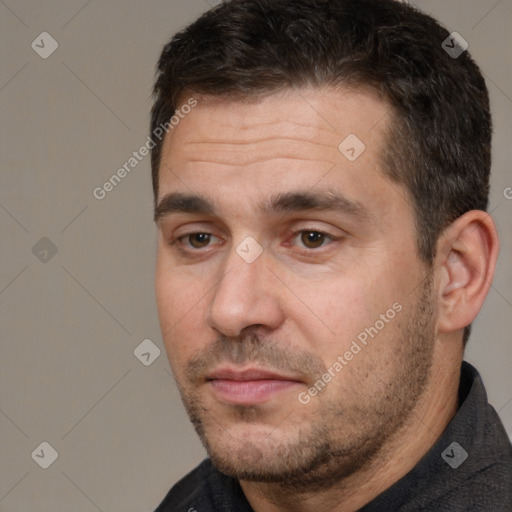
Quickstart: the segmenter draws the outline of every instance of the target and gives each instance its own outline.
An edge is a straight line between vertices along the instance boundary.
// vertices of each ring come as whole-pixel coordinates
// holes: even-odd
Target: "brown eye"
[[[196,249],[200,249],[207,246],[210,241],[211,237],[211,235],[207,233],[193,233],[189,235],[188,234],[187,238],[191,246]]]
[[[317,231],[303,231],[301,235],[301,241],[304,245],[306,247],[310,249],[314,249],[322,246],[325,240],[325,234]]]

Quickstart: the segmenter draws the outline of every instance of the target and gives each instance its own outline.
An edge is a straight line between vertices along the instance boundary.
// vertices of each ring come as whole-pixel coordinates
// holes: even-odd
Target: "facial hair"
[[[435,305],[432,295],[432,277],[430,273],[419,289],[416,299],[393,322],[399,322],[393,332],[395,351],[392,355],[392,368],[381,371],[377,361],[371,359],[367,369],[368,389],[363,381],[357,391],[359,400],[348,407],[342,395],[324,393],[314,398],[314,412],[304,419],[302,406],[298,401],[286,405],[278,420],[267,415],[257,406],[231,406],[229,416],[216,416],[215,410],[205,405],[199,387],[206,373],[220,363],[245,364],[252,362],[260,366],[307,376],[312,384],[327,371],[326,366],[316,354],[269,342],[254,333],[238,338],[219,337],[207,350],[189,360],[183,380],[177,383],[187,412],[214,465],[224,474],[241,480],[281,484],[291,492],[327,488],[369,465],[380,456],[387,440],[399,431],[413,418],[414,409],[429,383],[435,337]],[[386,332],[380,332],[373,342],[386,343]],[[236,422],[241,428],[231,435],[230,428]],[[358,365],[356,358],[348,364]],[[259,435],[254,434],[259,427]]]

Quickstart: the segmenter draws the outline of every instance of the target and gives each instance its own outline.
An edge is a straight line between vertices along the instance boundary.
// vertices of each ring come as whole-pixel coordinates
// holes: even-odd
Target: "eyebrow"
[[[305,191],[300,190],[278,193],[261,203],[258,209],[260,213],[268,216],[312,210],[319,211],[334,211],[346,214],[355,218],[366,219],[371,217],[369,210],[359,202],[351,200],[340,194],[329,190]],[[166,194],[159,202],[155,209],[154,216],[155,222],[173,214],[184,213],[213,216],[219,216],[216,207],[208,198],[194,194],[175,193]]]

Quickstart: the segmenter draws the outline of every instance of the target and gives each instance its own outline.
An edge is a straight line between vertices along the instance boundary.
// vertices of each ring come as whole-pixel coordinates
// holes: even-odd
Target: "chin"
[[[333,459],[331,446],[326,437],[310,431],[308,436],[303,428],[299,430],[293,429],[287,424],[280,427],[258,424],[235,424],[231,427],[215,429],[211,432],[203,431],[201,437],[203,443],[214,465],[220,472],[240,480],[259,482],[292,484],[303,485],[307,481],[317,480],[319,469],[330,466]]]

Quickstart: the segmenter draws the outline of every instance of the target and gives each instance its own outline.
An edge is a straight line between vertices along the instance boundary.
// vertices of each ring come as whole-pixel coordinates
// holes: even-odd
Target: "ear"
[[[499,249],[499,244],[497,232],[494,222],[488,213],[480,210],[472,210],[464,214],[451,224],[443,233],[438,241],[437,248],[435,266],[438,279],[438,297],[439,303],[438,332],[447,334],[462,329],[473,321],[479,312],[488,293],[494,275]]]

